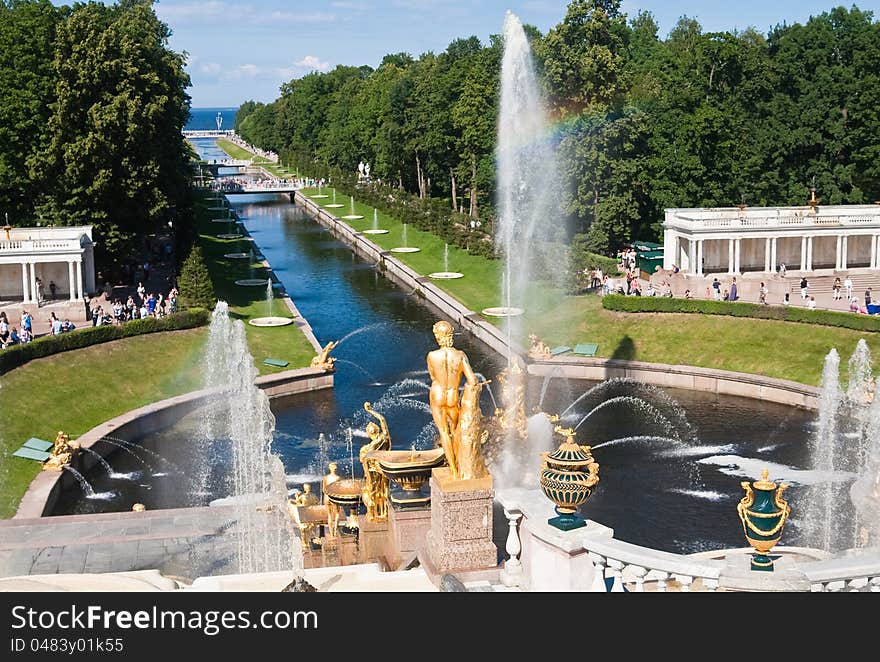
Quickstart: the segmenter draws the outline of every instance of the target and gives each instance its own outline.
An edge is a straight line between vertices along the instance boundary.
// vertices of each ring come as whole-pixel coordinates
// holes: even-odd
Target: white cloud
[[[199,65],[199,72],[209,75],[219,75],[222,71],[222,67],[220,64],[212,62],[207,62]]]
[[[305,68],[312,70],[324,71],[328,71],[331,67],[330,63],[322,61],[316,56],[312,55],[308,55],[295,63],[295,66]]]

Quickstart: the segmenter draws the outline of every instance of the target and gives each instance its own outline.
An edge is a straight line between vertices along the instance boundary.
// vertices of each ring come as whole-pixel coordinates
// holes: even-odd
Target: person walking
[[[736,280],[736,277],[734,277],[731,286],[729,296],[729,300],[733,302],[738,300],[738,288]]]
[[[806,301],[809,287],[808,279],[804,276],[801,281],[800,285],[802,300]]]
[[[866,289],[865,296],[865,307],[870,306],[872,303],[872,290],[870,287]]]
[[[811,296],[808,304],[808,308],[811,310],[815,310],[816,308],[816,301],[814,296]]]
[[[786,273],[786,265],[783,263],[780,264],[779,272],[781,277],[785,279]]]
[[[843,284],[847,300],[851,299],[853,295],[853,286],[854,288],[853,282],[849,276],[847,276]]]
[[[835,280],[833,287],[833,300],[838,301],[841,299],[841,281],[838,276]]]
[[[715,300],[720,301],[722,297],[721,294],[721,284],[717,278],[714,278],[712,285],[712,287],[714,290],[714,296]]]
[[[768,305],[767,301],[768,289],[763,281],[761,282],[760,291],[760,303],[764,305]]]

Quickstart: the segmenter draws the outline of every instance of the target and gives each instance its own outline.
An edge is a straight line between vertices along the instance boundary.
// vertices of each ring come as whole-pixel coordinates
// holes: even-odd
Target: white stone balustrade
[[[522,565],[518,557],[522,550],[521,543],[517,526],[518,522],[522,517],[522,513],[517,510],[512,510],[504,509],[505,516],[508,520],[509,530],[505,548],[506,552],[510,558],[505,562],[501,577],[504,585],[508,587],[516,587],[521,585],[522,581],[523,570]]]

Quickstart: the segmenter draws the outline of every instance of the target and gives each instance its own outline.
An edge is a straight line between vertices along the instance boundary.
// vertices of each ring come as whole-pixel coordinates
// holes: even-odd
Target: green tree
[[[157,19],[150,0],[126,0],[110,7],[95,2],[76,5],[57,31],[54,54],[55,100],[47,126],[48,140],[39,154],[31,160],[32,174],[48,192],[39,211],[55,223],[95,225],[99,260],[109,265],[126,258],[135,245],[135,237],[155,230],[171,218],[187,196],[188,153],[181,132],[189,113],[188,76],[184,69],[184,56],[168,49],[169,28]]]
[[[217,301],[209,272],[204,260],[200,246],[196,245],[192,249],[183,264],[178,280],[182,308],[198,308],[213,309]]]

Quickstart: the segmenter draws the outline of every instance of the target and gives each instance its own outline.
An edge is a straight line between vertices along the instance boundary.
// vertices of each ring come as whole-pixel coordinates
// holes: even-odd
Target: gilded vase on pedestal
[[[599,479],[598,472],[599,466],[594,460],[589,446],[580,446],[574,442],[574,430],[556,428],[556,432],[561,434],[567,439],[553,454],[542,453],[543,462],[540,480],[542,491],[556,506],[557,517],[547,520],[549,524],[563,531],[570,531],[586,526],[586,520],[577,513],[577,509],[587,501]]]
[[[736,507],[738,512],[747,541],[755,550],[751,563],[751,569],[755,571],[773,572],[775,558],[768,553],[778,544],[782,536],[784,526],[790,514],[790,507],[782,495],[789,486],[783,483],[778,485],[769,480],[769,471],[764,469],[762,479],[751,484],[747,482],[740,483],[747,494]]]

